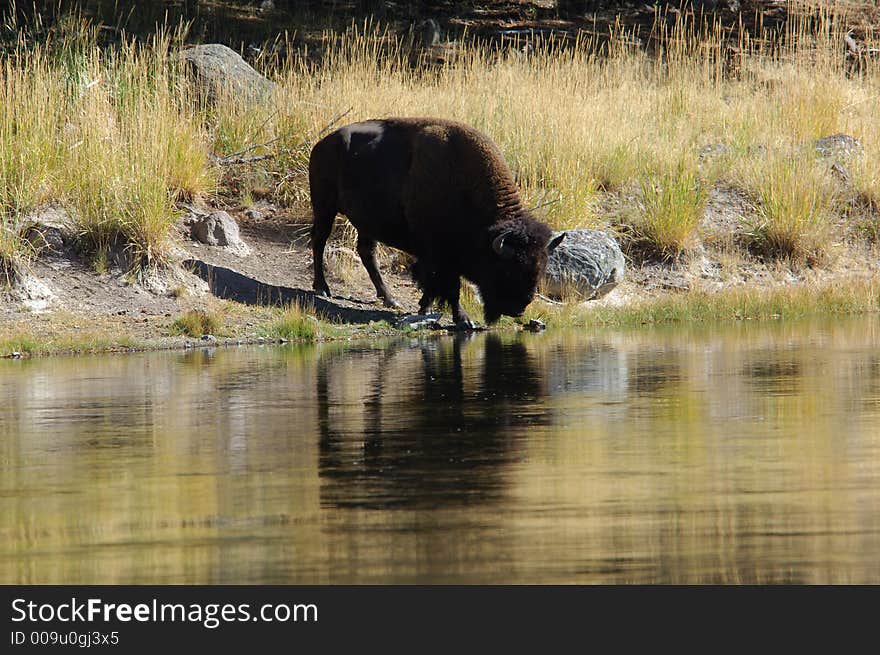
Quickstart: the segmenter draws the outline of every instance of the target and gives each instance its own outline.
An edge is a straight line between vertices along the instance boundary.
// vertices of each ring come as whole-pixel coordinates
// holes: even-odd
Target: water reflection
[[[340,402],[330,392],[333,374],[341,358],[352,357],[348,352],[327,353],[318,360],[317,395],[320,436],[319,470],[324,482],[321,494],[324,505],[339,507],[433,507],[495,502],[504,494],[504,466],[517,458],[521,444],[508,436],[508,430],[549,423],[549,414],[538,401],[543,394],[538,373],[523,342],[506,342],[491,333],[484,340],[476,378],[466,380],[461,351],[471,336],[458,335],[448,340],[423,341],[414,347],[397,344],[384,349],[361,355],[361,365],[367,381],[363,401],[365,415],[363,425],[352,431],[332,417]]]
[[[843,321],[596,333],[560,332],[417,338],[384,343],[211,350],[127,356],[0,361],[0,582],[63,583],[625,582],[664,583],[880,582],[880,331],[875,317]]]

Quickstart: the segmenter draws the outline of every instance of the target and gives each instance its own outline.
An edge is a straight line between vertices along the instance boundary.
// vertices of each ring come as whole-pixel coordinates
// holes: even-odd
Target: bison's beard
[[[490,325],[495,323],[499,320],[501,316],[501,312],[494,309],[489,309],[488,307],[484,307],[484,316],[486,323]]]
[[[505,311],[500,308],[493,303],[489,302],[484,302],[483,311],[486,323],[491,325],[498,321],[503,314],[514,318],[519,317],[523,314],[525,308],[519,309],[510,308]]]

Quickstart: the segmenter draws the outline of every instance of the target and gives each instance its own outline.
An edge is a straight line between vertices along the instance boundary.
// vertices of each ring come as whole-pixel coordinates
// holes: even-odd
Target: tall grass
[[[782,155],[776,154],[753,161],[746,183],[756,194],[759,200],[757,216],[745,219],[744,241],[750,249],[765,257],[777,259],[785,258],[795,263],[817,264],[826,256],[830,243],[839,195],[827,162],[818,161],[813,155]]]
[[[629,222],[626,237],[630,249],[645,257],[666,260],[674,260],[695,245],[697,228],[707,202],[708,194],[705,185],[698,178],[695,165],[680,161],[674,168],[657,173],[648,170],[639,176],[639,183],[643,198],[642,205]]]
[[[433,115],[460,119],[490,134],[515,172],[525,202],[556,229],[607,225],[602,202],[615,193],[625,200],[637,187],[644,204],[631,223],[644,253],[672,260],[694,243],[709,187],[717,179],[749,188],[760,201],[760,220],[744,224],[744,240],[768,256],[812,259],[820,253],[837,206],[819,166],[793,156],[757,161],[765,153],[793,153],[818,136],[845,131],[863,140],[866,165],[852,168],[853,183],[867,197],[880,197],[880,185],[869,162],[880,164],[878,73],[869,66],[866,75],[848,77],[842,53],[843,22],[829,10],[804,6],[783,34],[727,46],[720,26],[683,11],[671,22],[662,17],[655,32],[657,52],[650,56],[630,46],[631,36],[615,31],[606,43],[584,37],[569,45],[550,38],[537,42],[529,54],[497,50],[465,40],[436,65],[417,64],[411,41],[363,24],[325,36],[320,61],[294,57],[277,75],[278,90],[259,105],[247,105],[232,97],[213,106],[199,102],[176,64],[177,39],[167,31],[145,47],[128,43],[108,53],[97,49],[93,28],[74,21],[56,40],[37,48],[22,46],[0,66],[0,260],[7,262],[27,257],[21,229],[29,211],[48,201],[65,204],[77,222],[84,247],[95,254],[122,251],[133,267],[165,261],[175,201],[220,189],[248,199],[268,194],[287,202],[304,204],[307,198],[306,160],[309,146],[333,117],[345,114],[344,122],[393,115]],[[209,154],[224,155],[256,146],[250,153],[272,155],[252,166],[218,170]],[[724,142],[731,151],[709,171],[696,162],[701,146]]]
[[[283,308],[278,315],[266,328],[266,336],[289,341],[315,341],[320,335],[320,330],[318,320],[298,303],[291,303]]]
[[[35,49],[22,46],[4,61],[0,83],[0,258],[9,263],[27,251],[21,237],[29,212],[50,201],[64,205],[74,219],[84,248],[102,259],[117,245],[133,267],[162,263],[167,256],[169,230],[175,218],[174,201],[215,189],[216,172],[209,162],[206,133],[187,90],[170,59],[171,41],[167,33],[155,39],[149,47],[136,47],[130,42],[113,53],[104,53],[91,43],[92,27],[74,24],[54,42]]]

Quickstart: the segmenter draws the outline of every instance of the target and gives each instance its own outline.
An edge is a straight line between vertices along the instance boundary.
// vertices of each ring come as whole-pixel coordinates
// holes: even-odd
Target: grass
[[[720,292],[694,291],[683,293],[665,294],[649,301],[623,307],[590,304],[586,305],[550,305],[537,300],[529,309],[524,319],[537,318],[554,327],[622,327],[697,322],[715,322],[739,320],[761,320],[794,319],[815,315],[858,314],[880,311],[880,285],[875,281],[866,281],[853,281],[846,284],[802,285],[759,291],[752,289],[733,288]]]
[[[289,341],[315,341],[322,335],[319,321],[313,314],[305,309],[298,303],[291,303],[282,309],[277,317],[266,326],[264,332],[267,337]]]
[[[0,358],[12,357],[16,352],[18,356],[29,357],[63,353],[68,354],[88,354],[106,352],[141,350],[151,348],[151,343],[128,334],[98,330],[78,330],[74,332],[63,332],[50,335],[22,333],[12,335],[0,336]]]
[[[137,47],[130,41],[114,52],[103,52],[94,45],[96,28],[70,19],[55,41],[34,49],[23,44],[0,65],[0,257],[5,263],[28,256],[21,236],[29,213],[49,202],[60,203],[73,215],[83,248],[101,260],[113,247],[122,250],[133,268],[161,264],[168,258],[170,229],[176,217],[174,202],[215,189],[217,174],[211,164],[202,120],[193,107],[187,87],[181,83],[170,56],[172,40],[167,32],[147,47]]]
[[[734,60],[725,59],[720,26],[698,22],[684,12],[661,24],[656,33],[664,57],[653,57],[625,45],[631,36],[616,32],[606,44],[582,36],[573,46],[545,38],[526,58],[465,41],[438,66],[414,66],[409,41],[366,24],[324,36],[320,59],[296,57],[271,73],[279,83],[275,92],[258,106],[229,97],[212,106],[200,100],[175,61],[184,34],[167,28],[147,44],[126,39],[109,51],[97,47],[97,29],[72,15],[42,46],[22,42],[0,63],[0,272],[7,274],[34,255],[23,235],[31,212],[50,202],[64,206],[75,221],[82,248],[92,256],[97,271],[121,264],[136,269],[169,261],[177,201],[221,193],[248,203],[264,196],[305,209],[308,190],[306,168],[309,146],[332,120],[344,114],[343,122],[392,115],[435,115],[459,119],[486,131],[497,143],[514,172],[525,203],[554,228],[611,227],[605,205],[613,197],[627,205],[620,218],[632,259],[677,260],[698,244],[709,191],[716,182],[746,190],[758,211],[743,217],[732,242],[744,258],[758,256],[797,265],[822,266],[830,244],[852,238],[876,239],[875,216],[880,200],[879,67],[869,65],[863,75],[849,75],[840,54],[843,25],[838,4],[817,10],[808,2],[783,33],[739,44]],[[830,163],[807,152],[811,139],[836,132],[852,133],[864,144],[864,155],[844,165],[852,178],[848,189],[829,172]],[[720,315],[731,315],[727,296],[714,303],[695,293],[692,301],[661,301],[646,322],[687,310],[700,315],[716,304]],[[283,339],[309,329],[298,308],[288,308],[273,329]],[[218,330],[198,316],[183,315],[171,329],[194,336]],[[866,217],[854,227],[839,219],[848,193],[859,198]],[[214,157],[247,150],[247,154],[271,156],[246,166],[218,166]],[[361,267],[348,251],[340,250],[335,271],[345,279]],[[726,144],[728,154],[707,164],[696,157],[703,145]],[[464,293],[465,308],[479,317],[476,301]]]
[[[196,338],[206,335],[217,335],[220,331],[223,325],[223,321],[219,313],[215,311],[200,309],[195,309],[186,311],[172,322],[169,328],[169,333],[173,336],[183,335]]]
[[[758,215],[744,220],[743,241],[750,250],[766,258],[773,259],[785,258],[795,264],[819,264],[827,255],[839,202],[839,194],[827,163],[818,160],[811,155],[770,155],[753,163],[747,184],[758,198]]]
[[[672,169],[661,173],[645,172],[638,178],[643,200],[642,205],[624,225],[624,239],[629,251],[640,258],[670,261],[678,259],[682,254],[695,246],[697,228],[706,206],[708,197],[705,185],[698,179],[695,165],[681,161]]]

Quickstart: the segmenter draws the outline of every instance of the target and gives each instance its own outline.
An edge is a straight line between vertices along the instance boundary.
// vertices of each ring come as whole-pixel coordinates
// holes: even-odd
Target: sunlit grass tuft
[[[765,258],[786,259],[796,264],[814,265],[821,262],[827,254],[831,239],[834,218],[839,204],[839,196],[827,162],[817,160],[811,155],[771,155],[755,160],[748,172],[746,183],[758,200],[758,215],[745,220],[743,239],[749,249]]]
[[[266,329],[266,336],[277,339],[283,339],[289,341],[316,341],[321,335],[319,323],[315,316],[302,307],[299,303],[292,303],[283,308],[277,318],[269,323]]]
[[[640,258],[670,261],[678,259],[681,254],[692,248],[695,244],[698,225],[706,206],[708,194],[704,184],[698,179],[695,168],[680,161],[675,167],[659,174],[650,171],[642,173],[638,179],[642,196],[642,205],[625,224],[624,240],[629,250]]]
[[[223,322],[220,314],[215,311],[196,309],[187,311],[175,319],[169,327],[169,333],[173,336],[182,335],[196,338],[206,335],[216,335],[222,327]]]

